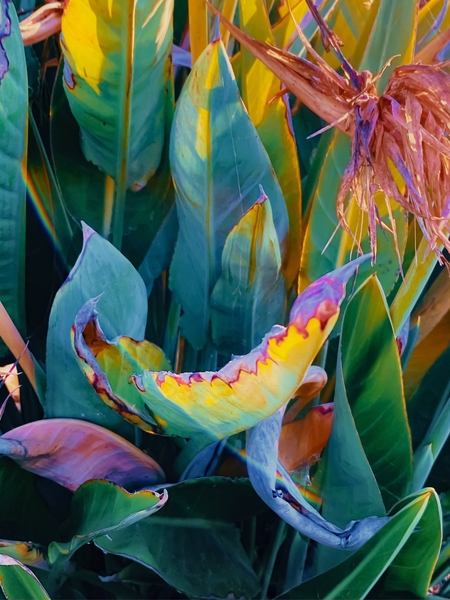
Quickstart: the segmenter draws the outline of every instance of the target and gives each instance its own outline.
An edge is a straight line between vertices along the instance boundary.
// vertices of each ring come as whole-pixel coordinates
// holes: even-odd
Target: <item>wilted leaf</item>
[[[294,303],[287,328],[276,325],[266,335],[261,344],[245,356],[235,358],[217,372],[191,373],[176,374],[164,371],[147,371],[132,376],[129,385],[131,399],[135,397],[134,387],[140,392],[143,405],[149,415],[146,420],[144,412],[135,410],[127,396],[116,397],[115,404],[122,415],[140,426],[140,420],[144,419],[152,427],[157,423],[156,431],[163,431],[168,434],[190,437],[196,434],[205,434],[214,440],[245,430],[273,413],[290,399],[301,383],[309,366],[331,331],[339,315],[339,307],[345,295],[346,283],[366,257],[362,257],[313,283]],[[108,372],[104,373],[95,358],[89,346],[89,339],[96,339],[96,312],[92,303],[87,303],[77,316],[74,333],[74,345],[81,368],[93,385],[96,379],[110,378]],[[122,412],[124,403],[128,411]],[[110,377],[117,377],[113,371]]]

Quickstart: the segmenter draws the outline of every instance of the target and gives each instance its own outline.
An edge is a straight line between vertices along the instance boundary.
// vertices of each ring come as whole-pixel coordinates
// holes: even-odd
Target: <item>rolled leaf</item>
[[[18,329],[25,335],[25,231],[26,187],[23,175],[26,163],[27,147],[27,126],[28,94],[27,75],[24,50],[15,8],[11,0],[3,0],[0,5],[0,129],[1,133],[0,156],[0,198],[0,299]],[[9,353],[4,343],[0,340],[0,355],[4,356]]]
[[[17,560],[8,556],[0,555],[0,589],[8,600],[50,600],[50,598],[37,578],[30,569]]]
[[[73,491],[89,479],[105,479],[125,487],[134,489],[164,481],[164,473],[157,463],[147,455],[133,445],[112,432],[91,423],[69,419],[50,419],[30,423],[14,429],[0,437],[0,453],[11,458],[19,464],[22,468],[52,480]]]
[[[157,169],[163,149],[167,87],[170,76],[170,54],[172,42],[172,23],[173,1],[142,0],[138,1],[120,0],[112,4],[106,0],[94,3],[78,0],[70,0],[65,9],[62,20],[61,44],[64,56],[64,87],[72,110],[81,128],[81,142],[85,156],[115,180],[117,186],[124,192],[126,188],[140,189]]]
[[[259,197],[261,184],[270,200],[277,237],[284,252],[288,229],[288,218],[284,198],[265,149],[242,103],[230,63],[222,43],[216,39],[205,50],[197,61],[181,93],[175,114],[171,137],[170,160],[176,192],[176,201],[180,230],[170,273],[170,286],[184,312],[181,322],[183,334],[194,347],[202,348],[207,339],[210,320],[210,295],[220,275],[222,251],[228,234]],[[189,285],[185,284],[189,274]]]
[[[300,492],[290,477],[278,461],[278,450],[284,407],[267,419],[259,423],[247,432],[247,465],[249,477],[255,490],[268,506],[290,525],[305,535],[325,545],[338,549],[356,549],[360,547],[382,527],[388,522],[388,518],[369,517],[360,521],[352,521],[343,529],[324,519]]]
[[[211,316],[213,340],[220,348],[235,354],[243,354],[255,347],[269,329],[283,318],[285,299],[285,283],[281,273],[281,257],[279,244],[273,222],[271,205],[263,192],[258,200],[241,219],[228,236],[223,251],[221,276],[214,288],[211,297],[212,312]]]
[[[142,418],[152,426],[156,422],[164,433],[186,437],[202,434],[215,439],[220,439],[251,427],[272,414],[289,400],[302,382],[309,366],[331,331],[339,315],[339,307],[345,295],[345,285],[360,264],[366,260],[364,256],[325,276],[310,286],[294,303],[287,327],[275,326],[266,335],[262,342],[247,355],[235,358],[217,372],[187,373],[177,374],[165,371],[147,371],[132,376],[128,386],[131,395],[116,397],[116,410],[139,426]],[[92,384],[99,380],[115,378],[117,374],[104,372],[94,356],[89,344],[98,337],[95,305],[91,302],[85,305],[78,315],[74,327],[74,347],[81,368]],[[133,407],[135,392],[133,385],[138,390],[149,416],[145,418],[144,412]],[[127,385],[122,385],[121,390],[127,390]],[[121,410],[125,403],[127,411]]]

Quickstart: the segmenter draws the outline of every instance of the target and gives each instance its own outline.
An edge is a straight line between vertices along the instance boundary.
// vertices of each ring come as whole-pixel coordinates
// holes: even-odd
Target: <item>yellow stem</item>
[[[18,331],[2,303],[0,301],[0,336],[17,361],[20,359],[20,366],[23,370],[35,391],[37,391],[35,373],[35,369],[31,352],[28,349],[25,342]]]

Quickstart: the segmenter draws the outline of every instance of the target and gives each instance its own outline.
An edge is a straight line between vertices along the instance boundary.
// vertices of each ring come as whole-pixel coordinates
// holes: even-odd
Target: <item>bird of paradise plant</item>
[[[7,598],[96,597],[340,598],[448,596],[448,517],[449,347],[448,251],[450,178],[448,40],[450,9],[447,0],[315,0],[175,0],[68,0],[64,2],[2,1],[0,7],[0,332],[7,384],[0,387],[0,589]],[[20,399],[12,402],[9,374],[19,370]]]

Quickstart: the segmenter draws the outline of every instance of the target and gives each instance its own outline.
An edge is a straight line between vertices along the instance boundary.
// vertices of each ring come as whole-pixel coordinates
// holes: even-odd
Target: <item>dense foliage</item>
[[[449,56],[450,6],[447,0],[213,0],[70,0],[42,3],[31,0],[0,0],[0,357],[4,366],[0,388],[0,597],[21,598],[383,598],[450,597],[450,480],[448,466],[450,455],[450,286],[448,272],[450,184],[450,93]]]

